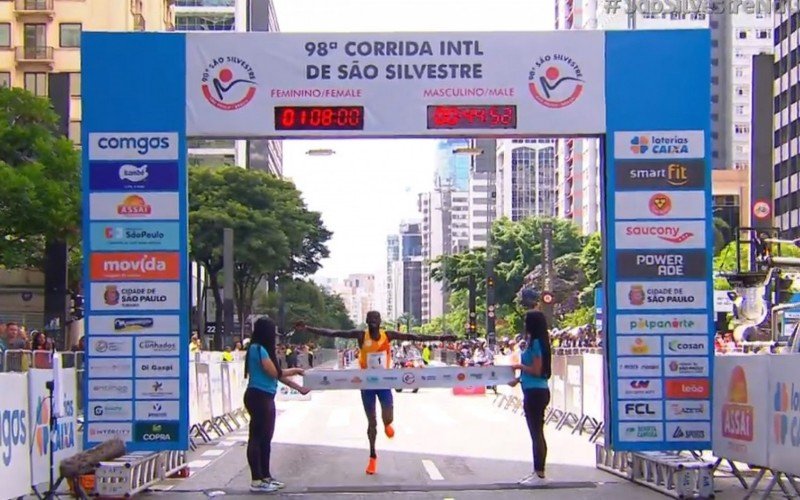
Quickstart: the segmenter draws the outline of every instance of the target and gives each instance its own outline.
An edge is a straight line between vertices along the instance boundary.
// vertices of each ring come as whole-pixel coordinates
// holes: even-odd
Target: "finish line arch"
[[[189,448],[188,366],[189,297],[187,138],[297,138],[600,137],[602,161],[607,377],[607,442],[619,451],[710,449],[713,358],[712,253],[705,248],[713,239],[710,163],[710,35],[708,30],[663,30],[655,31],[576,32],[287,34],[283,33],[84,33],[82,43],[83,230],[87,347],[84,393],[87,421],[83,444],[89,446],[118,435],[132,452]],[[707,412],[686,417],[680,407],[705,401]]]

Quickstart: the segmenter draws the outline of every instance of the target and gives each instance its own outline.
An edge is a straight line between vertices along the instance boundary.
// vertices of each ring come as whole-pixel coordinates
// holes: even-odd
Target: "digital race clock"
[[[441,129],[514,129],[517,125],[516,105],[430,105],[427,109],[427,126],[428,130]]]
[[[364,106],[284,106],[286,107],[274,107],[275,115],[274,127],[276,131],[286,131],[297,130],[301,131],[322,130],[364,130]]]

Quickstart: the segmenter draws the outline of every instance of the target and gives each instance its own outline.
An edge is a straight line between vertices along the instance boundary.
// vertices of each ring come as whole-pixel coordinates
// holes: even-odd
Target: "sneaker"
[[[393,438],[395,434],[395,432],[392,425],[390,424],[389,424],[385,426],[385,433],[388,438]]]
[[[366,474],[371,475],[372,475],[376,474],[377,470],[377,458],[371,457],[369,460],[368,465],[366,470]]]
[[[260,492],[265,493],[274,492],[278,490],[278,487],[268,482],[261,480],[256,481],[251,481],[250,488],[250,492]]]
[[[526,486],[533,486],[542,485],[546,483],[546,478],[534,473],[523,479],[519,484]]]
[[[282,482],[274,478],[269,478],[262,480],[275,486],[279,489],[281,489],[285,488],[285,483]]]

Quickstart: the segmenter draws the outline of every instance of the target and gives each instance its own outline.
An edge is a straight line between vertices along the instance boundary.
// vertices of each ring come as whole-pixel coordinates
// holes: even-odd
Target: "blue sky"
[[[310,208],[321,212],[325,225],[335,233],[329,244],[331,257],[325,260],[320,276],[340,278],[352,273],[385,273],[386,235],[397,232],[400,220],[417,217],[416,194],[431,189],[436,162],[436,142],[428,140],[326,140],[322,141],[284,141],[284,175],[296,182]],[[552,29],[554,22],[553,0],[274,0],[281,30],[285,32],[492,31],[531,31]],[[309,157],[306,150],[327,147],[336,151],[335,155],[327,157]]]

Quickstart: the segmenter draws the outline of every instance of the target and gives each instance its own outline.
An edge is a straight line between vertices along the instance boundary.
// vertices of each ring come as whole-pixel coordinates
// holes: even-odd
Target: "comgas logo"
[[[625,230],[626,236],[654,236],[666,242],[678,244],[683,243],[694,235],[692,232],[684,231],[678,226],[646,225],[628,225]]]
[[[216,57],[207,66],[203,72],[201,89],[206,100],[216,108],[227,111],[236,110],[245,106],[253,99],[257,88],[256,75],[251,65],[243,59],[233,56]]]
[[[630,142],[630,149],[635,154],[645,154],[649,151],[654,155],[685,154],[689,153],[688,146],[688,138],[679,136],[641,135],[632,138]]]
[[[530,70],[528,76],[530,93],[539,104],[549,108],[564,108],[574,103],[580,96],[584,89],[583,75],[580,66],[570,57],[564,54],[556,53],[540,57]]]
[[[2,458],[4,466],[9,467],[13,458],[13,447],[27,445],[28,429],[28,424],[27,411],[24,409],[5,409],[0,414],[0,444],[2,448]],[[24,455],[27,452],[23,451]]]
[[[152,149],[169,149],[171,146],[169,138],[164,136],[144,137],[101,137],[98,142],[99,149],[122,150],[134,150],[141,155],[146,155]]]
[[[152,211],[152,207],[147,202],[145,198],[139,195],[129,195],[117,206],[117,212],[118,214],[132,217],[150,215]]]
[[[754,434],[754,408],[748,404],[748,387],[746,374],[742,366],[737,365],[732,370],[728,384],[727,401],[722,408],[722,434],[725,438],[749,442],[753,440]]]
[[[672,208],[672,201],[670,197],[663,193],[656,193],[649,199],[648,206],[649,209],[652,214],[658,216],[663,216],[668,214]]]

